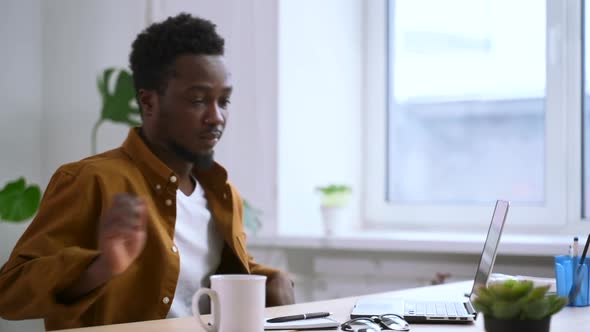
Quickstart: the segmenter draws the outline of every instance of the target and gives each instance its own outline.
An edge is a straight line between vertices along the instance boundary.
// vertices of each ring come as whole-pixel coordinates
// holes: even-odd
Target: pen
[[[577,265],[574,274],[574,280],[568,296],[569,303],[574,303],[575,300],[580,291],[582,280],[582,267],[584,264],[590,242],[590,234],[589,234],[586,242],[583,251],[581,259]]]
[[[573,249],[573,256],[577,258],[579,253],[578,242],[579,241],[577,235],[575,238],[574,236]]]
[[[569,245],[568,254],[570,258],[573,258],[573,249],[572,245]]]
[[[277,317],[270,319],[267,320],[267,322],[272,323],[289,322],[287,321],[303,320],[307,319],[318,318],[327,317],[331,315],[331,313],[327,312],[318,312],[316,313],[309,313],[296,315]]]

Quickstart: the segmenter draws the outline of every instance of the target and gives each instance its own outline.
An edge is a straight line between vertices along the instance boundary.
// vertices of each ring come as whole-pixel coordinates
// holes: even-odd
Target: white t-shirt
[[[210,212],[207,208],[207,202],[202,188],[196,180],[195,190],[187,197],[181,190],[177,190],[176,200],[177,210],[174,241],[180,256],[180,272],[174,297],[167,318],[186,317],[192,315],[192,298],[195,292],[200,288],[208,285],[208,278],[213,273],[220,263],[223,240],[218,233]],[[204,296],[200,303],[201,311],[209,312],[208,299]]]

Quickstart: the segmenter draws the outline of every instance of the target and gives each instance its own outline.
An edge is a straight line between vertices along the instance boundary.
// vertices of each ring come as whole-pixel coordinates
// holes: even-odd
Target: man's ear
[[[144,117],[148,117],[152,116],[157,107],[158,100],[157,99],[157,94],[154,90],[139,89],[138,94],[138,100]]]

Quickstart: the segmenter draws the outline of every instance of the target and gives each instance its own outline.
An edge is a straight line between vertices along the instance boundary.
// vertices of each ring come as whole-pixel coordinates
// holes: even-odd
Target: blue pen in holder
[[[555,256],[555,271],[557,295],[562,296],[567,298],[572,287],[575,277],[575,272],[580,259],[579,257],[571,257],[567,255]],[[589,260],[587,257],[583,263],[581,270],[582,281],[580,286],[580,290],[573,303],[568,303],[568,306],[573,306],[577,307],[588,306],[590,305],[589,300],[590,296],[589,277],[588,270],[589,264]]]

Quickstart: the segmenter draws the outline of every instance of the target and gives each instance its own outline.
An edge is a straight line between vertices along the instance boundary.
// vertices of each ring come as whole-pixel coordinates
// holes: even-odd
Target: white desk
[[[70,332],[125,332],[129,331],[156,332],[164,331],[185,332],[199,332],[203,331],[194,319],[195,318],[185,318],[160,320],[78,329],[66,330]],[[270,308],[265,309],[267,317],[295,314],[305,312],[328,311],[333,312],[334,318],[342,322],[348,320],[351,309],[358,297],[351,297],[332,300],[313,302]],[[461,282],[450,284],[368,295],[366,296],[389,296],[405,298],[433,299],[462,299],[462,294],[470,292],[472,282]],[[551,323],[551,331],[555,332],[568,331],[590,331],[590,307],[576,308],[566,307],[553,317]],[[411,324],[411,331],[429,331],[433,332],[444,331],[484,331],[483,324],[483,317],[480,316],[475,324],[464,325],[460,324],[437,325],[433,324]]]

